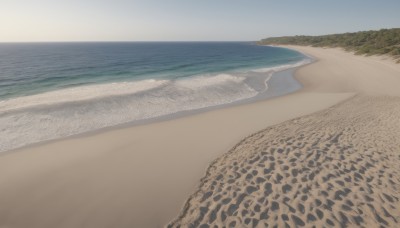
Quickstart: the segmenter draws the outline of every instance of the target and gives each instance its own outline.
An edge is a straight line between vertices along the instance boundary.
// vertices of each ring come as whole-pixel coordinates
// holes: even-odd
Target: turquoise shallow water
[[[308,63],[309,59],[300,53],[288,49],[262,46],[247,42],[214,42],[202,43],[184,42],[182,43],[48,43],[0,44],[0,139],[0,151],[5,151],[33,143],[69,136],[125,123],[150,119],[184,111],[197,110],[237,102],[270,93],[283,94],[285,89],[293,88],[290,77],[279,77],[271,79],[273,73]]]

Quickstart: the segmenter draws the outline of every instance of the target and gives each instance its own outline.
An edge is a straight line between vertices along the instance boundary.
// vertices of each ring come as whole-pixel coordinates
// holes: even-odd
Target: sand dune
[[[337,49],[325,49],[306,47],[292,47],[319,58],[319,62],[300,69],[297,74],[306,86],[303,92],[355,92],[356,96],[324,111],[291,120],[271,127],[245,138],[226,154],[214,161],[201,181],[199,188],[189,198],[179,216],[167,226],[172,227],[332,227],[400,227],[400,217],[400,85],[400,67],[389,61],[353,55]]]

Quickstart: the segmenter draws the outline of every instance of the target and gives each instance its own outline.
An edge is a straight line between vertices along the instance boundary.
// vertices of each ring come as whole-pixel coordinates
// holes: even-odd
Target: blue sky
[[[400,0],[247,0],[56,0],[0,0],[0,42],[31,41],[225,41],[258,40],[264,37],[290,35],[313,35],[348,32],[385,28],[400,27]]]

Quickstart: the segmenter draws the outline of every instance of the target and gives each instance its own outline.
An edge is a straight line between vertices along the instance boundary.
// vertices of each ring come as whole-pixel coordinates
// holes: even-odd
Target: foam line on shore
[[[29,96],[10,99],[0,103],[0,138],[4,139],[0,147],[0,152],[13,149],[35,143],[77,135],[119,125],[161,118],[184,112],[188,114],[196,110],[215,108],[225,105],[243,102],[250,102],[257,97],[264,99],[295,91],[296,87],[289,87],[290,82],[275,80],[273,84],[276,88],[270,90],[268,83],[274,73],[307,63],[307,59],[293,64],[264,68],[261,72],[248,71],[242,72],[222,73],[214,75],[203,75],[173,80],[157,80],[153,79],[134,82],[126,82],[94,85],[70,88]]]

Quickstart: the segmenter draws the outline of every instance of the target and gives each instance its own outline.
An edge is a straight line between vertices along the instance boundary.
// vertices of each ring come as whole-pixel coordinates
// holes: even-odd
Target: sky
[[[317,35],[400,27],[400,0],[0,0],[0,42],[81,41],[254,41],[273,36],[298,35]]]

